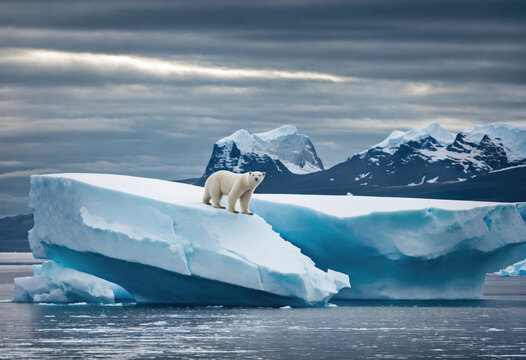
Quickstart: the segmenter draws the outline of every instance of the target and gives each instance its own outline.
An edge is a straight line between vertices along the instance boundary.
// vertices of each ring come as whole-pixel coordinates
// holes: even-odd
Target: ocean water
[[[184,308],[168,306],[115,305],[111,306],[79,304],[67,305],[0,303],[0,359],[92,358],[141,359],[155,358],[226,359],[440,359],[492,358],[513,359],[526,358],[526,278],[487,278],[485,299],[480,301],[360,301],[338,302],[336,307],[291,309],[203,307],[199,308]],[[12,298],[12,277],[30,271],[30,267],[0,266],[0,299]]]

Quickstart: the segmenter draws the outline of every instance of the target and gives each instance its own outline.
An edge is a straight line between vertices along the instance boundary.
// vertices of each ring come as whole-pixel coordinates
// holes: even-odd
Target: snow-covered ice
[[[255,194],[250,205],[255,216],[237,215],[199,203],[203,189],[195,186],[158,180],[114,175],[86,174],[59,174],[33,177],[30,204],[35,210],[35,226],[28,237],[35,257],[52,259],[65,266],[100,277],[123,287],[139,302],[172,302],[190,304],[299,306],[325,303],[340,290],[339,298],[443,299],[481,298],[485,275],[526,258],[526,205],[484,202],[349,196]],[[349,290],[347,274],[353,284]]]
[[[342,288],[349,286],[348,276],[328,270],[322,271],[296,247],[284,240],[259,216],[237,215],[200,203],[203,189],[195,186],[159,180],[115,175],[89,174],[58,174],[31,177],[30,205],[34,210],[35,224],[29,235],[30,246],[35,257],[53,260],[67,267],[102,278],[125,288],[137,302],[157,302],[202,305],[226,305],[285,306],[323,305]]]
[[[482,297],[485,276],[519,260],[526,258],[526,204],[503,204],[486,202],[347,196],[288,195],[259,194],[252,200],[252,210],[262,217],[284,238],[297,246],[319,266],[349,274],[353,288],[342,290],[338,298],[441,299],[474,299]]]

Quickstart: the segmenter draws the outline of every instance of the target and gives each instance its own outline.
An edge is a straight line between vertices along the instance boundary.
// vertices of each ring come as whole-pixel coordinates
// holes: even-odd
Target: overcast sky
[[[29,1],[0,1],[0,216],[27,212],[29,174],[56,172],[105,172],[174,179],[201,176],[215,141],[241,128],[256,133],[290,123],[310,137],[327,168],[384,139],[394,129],[404,130],[437,121],[453,133],[480,123],[496,122],[525,123],[526,93],[526,1],[388,1],[298,1],[294,0],[238,1]]]

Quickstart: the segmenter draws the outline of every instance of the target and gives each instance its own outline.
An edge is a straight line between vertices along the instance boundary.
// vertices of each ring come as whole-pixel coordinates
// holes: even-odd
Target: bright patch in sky
[[[148,57],[141,57],[129,55],[116,55],[68,52],[33,49],[5,51],[0,52],[0,63],[27,63],[39,66],[48,67],[74,68],[76,67],[91,68],[102,71],[134,71],[162,77],[169,76],[204,77],[227,79],[274,79],[307,80],[335,82],[342,82],[357,81],[357,78],[343,77],[324,73],[300,71],[290,71],[270,69],[258,69],[232,68],[203,64],[196,64],[178,61],[164,60]]]

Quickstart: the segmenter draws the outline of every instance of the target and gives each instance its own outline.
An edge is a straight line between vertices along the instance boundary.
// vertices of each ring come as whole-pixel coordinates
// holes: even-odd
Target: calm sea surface
[[[402,302],[366,301],[337,302],[338,307],[297,309],[245,308],[184,308],[161,306],[48,305],[0,303],[0,359],[87,358],[172,358],[313,359],[389,359],[492,358],[513,359],[526,358],[526,279],[487,277],[485,301]],[[0,265],[0,299],[11,299],[13,294],[12,277],[30,274],[32,267],[25,265]]]

